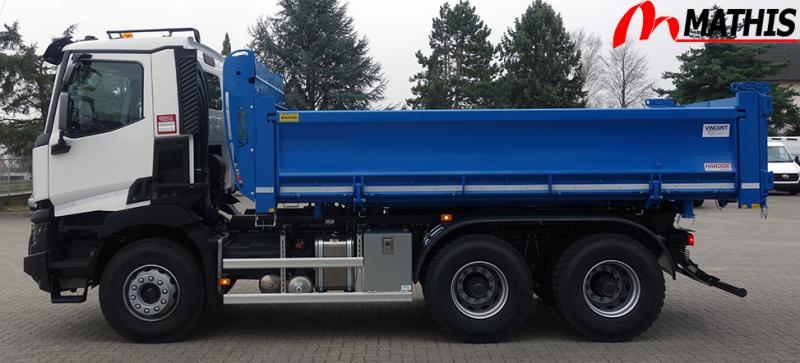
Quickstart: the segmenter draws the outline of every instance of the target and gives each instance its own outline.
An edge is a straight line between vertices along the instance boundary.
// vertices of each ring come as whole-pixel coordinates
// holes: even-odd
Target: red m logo
[[[662,22],[666,21],[672,38],[676,40],[679,30],[679,23],[677,18],[665,16],[656,18],[655,8],[651,1],[647,0],[640,3],[632,7],[623,15],[618,24],[615,31],[613,41],[613,47],[615,48],[625,43],[628,29],[631,21],[637,10],[641,9],[643,17],[643,21],[640,40],[647,40],[653,32]]]

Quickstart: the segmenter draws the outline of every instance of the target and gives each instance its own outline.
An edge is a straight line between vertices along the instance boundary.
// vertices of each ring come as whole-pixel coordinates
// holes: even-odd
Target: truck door
[[[211,65],[207,62],[202,64],[206,83],[206,87],[208,98],[209,146],[211,152],[220,156],[226,163],[226,172],[224,178],[224,185],[226,190],[233,187],[232,168],[229,164],[230,157],[227,142],[223,109],[222,86],[221,76],[222,76],[221,62],[215,62]]]
[[[58,111],[54,121],[57,126],[61,115],[67,115],[66,128],[63,132],[63,141],[69,148],[58,148],[60,133],[54,130],[50,137],[49,173],[48,177],[50,200],[54,206],[56,216],[68,215],[92,211],[113,211],[148,203],[127,204],[128,190],[138,178],[152,177],[153,143],[154,138],[149,54],[79,54],[72,54],[72,61],[76,66],[60,91],[68,93],[69,100],[67,113]]]

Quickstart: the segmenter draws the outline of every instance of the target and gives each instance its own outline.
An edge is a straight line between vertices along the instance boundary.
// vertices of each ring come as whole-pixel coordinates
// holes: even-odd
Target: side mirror
[[[67,153],[71,148],[64,139],[64,133],[68,126],[69,110],[69,102],[70,100],[68,92],[62,92],[59,94],[58,105],[58,122],[59,138],[57,143],[51,147],[51,155],[57,155]]]
[[[800,165],[800,156],[795,156],[794,159],[795,162]]]
[[[59,96],[57,108],[58,110],[58,130],[62,131],[62,132],[66,130],[68,125],[69,111],[69,94],[66,92],[61,92]]]

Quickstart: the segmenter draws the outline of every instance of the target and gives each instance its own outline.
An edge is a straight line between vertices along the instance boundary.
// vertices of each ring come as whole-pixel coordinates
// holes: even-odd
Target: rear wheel
[[[114,256],[104,270],[100,285],[100,303],[103,314],[114,330],[131,341],[151,343],[173,341],[181,338],[194,326],[204,308],[204,292],[201,269],[189,250],[169,241],[154,238],[142,240],[123,249]]]
[[[615,234],[599,234],[584,238],[574,243],[561,255],[553,273],[553,294],[555,303],[561,314],[575,329],[590,339],[598,341],[625,341],[639,335],[651,326],[657,317],[663,305],[665,285],[663,275],[653,254],[640,243],[626,236]]]
[[[501,239],[488,235],[468,235],[452,241],[436,254],[429,267],[423,288],[427,304],[433,318],[446,333],[458,340],[468,342],[491,342],[503,340],[518,326],[525,320],[532,301],[533,285],[530,271],[524,259],[511,245]]]

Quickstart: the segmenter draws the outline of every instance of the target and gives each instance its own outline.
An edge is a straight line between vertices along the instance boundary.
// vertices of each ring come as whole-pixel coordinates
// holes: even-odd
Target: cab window
[[[219,77],[210,73],[206,73],[205,75],[207,87],[208,103],[208,108],[216,110],[222,110],[222,95],[220,81]]]
[[[143,119],[143,69],[140,64],[131,62],[85,61],[75,70],[67,86],[67,91],[70,99],[66,134],[72,137],[86,136],[115,130]]]

